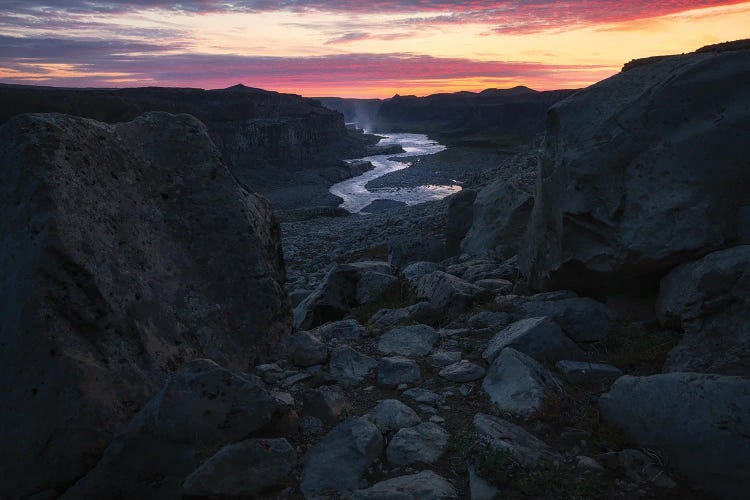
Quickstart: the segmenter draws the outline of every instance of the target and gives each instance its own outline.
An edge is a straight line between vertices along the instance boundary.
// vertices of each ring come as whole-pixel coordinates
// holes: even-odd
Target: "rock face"
[[[3,216],[0,221],[0,283],[5,291],[0,306],[1,341],[0,438],[8,451],[1,464],[0,496],[23,495],[66,484],[91,468],[113,435],[163,382],[168,373],[192,358],[209,357],[228,367],[245,369],[291,329],[289,299],[284,290],[285,275],[277,226],[267,201],[242,189],[223,163],[204,126],[191,116],[150,113],[133,121],[111,126],[89,120],[59,115],[22,115],[0,127],[0,191]]]
[[[510,178],[500,177],[479,192],[473,206],[473,220],[467,233],[461,244],[461,251],[471,254],[480,255],[489,251],[508,259],[517,253],[528,223],[534,203],[534,183],[533,176],[516,175]]]
[[[673,266],[716,250],[750,241],[750,171],[745,160],[750,154],[750,109],[750,49],[719,53],[699,53],[664,59],[625,71],[586,89],[554,105],[548,113],[546,138],[538,175],[536,199],[521,259],[522,270],[536,286],[588,290],[644,288]]]
[[[665,367],[666,371],[690,371],[750,376],[750,246],[740,246],[734,248],[713,253],[696,262],[685,264],[676,268],[661,281],[660,293],[657,307],[659,315],[664,325],[683,329],[685,333],[683,340],[670,354]]]
[[[625,431],[638,445],[661,452],[672,466],[696,487],[703,489],[713,495],[728,498],[743,498],[750,487],[750,440],[747,433],[750,428],[750,380],[742,377],[709,375],[690,373],[672,373],[643,377],[625,376],[616,381],[609,392],[600,399],[601,414],[606,420]]]

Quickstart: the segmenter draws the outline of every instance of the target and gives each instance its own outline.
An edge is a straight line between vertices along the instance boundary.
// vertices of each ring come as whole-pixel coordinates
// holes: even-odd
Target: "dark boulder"
[[[291,329],[290,303],[284,288],[285,277],[278,227],[266,200],[242,189],[225,165],[201,122],[190,116],[150,113],[133,121],[110,126],[87,119],[58,115],[22,115],[0,126],[0,286],[5,291],[0,306],[0,416],[0,437],[6,451],[1,462],[0,496],[25,495],[66,485],[93,466],[112,437],[162,384],[170,372],[192,358],[209,357],[231,368],[246,369]]]

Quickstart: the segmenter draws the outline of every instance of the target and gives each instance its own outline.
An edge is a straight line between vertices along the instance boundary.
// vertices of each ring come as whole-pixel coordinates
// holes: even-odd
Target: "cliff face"
[[[383,102],[375,118],[375,131],[427,133],[449,144],[474,144],[498,146],[510,146],[527,141],[544,130],[545,113],[550,106],[575,92],[571,90],[539,92],[523,87],[505,90],[489,89],[479,93],[461,92],[450,94],[437,94],[425,97],[405,96],[396,96]]]
[[[548,115],[546,138],[538,170],[535,202],[522,259],[525,274],[540,287],[570,287],[580,289],[656,288],[656,280],[674,266],[716,250],[750,241],[750,107],[750,50],[741,47],[733,51],[713,52],[707,51],[631,64],[628,70],[576,94],[552,107]]]
[[[0,496],[11,498],[66,485],[89,470],[114,434],[163,382],[169,373],[191,359],[209,357],[233,369],[246,370],[292,329],[290,303],[284,287],[285,276],[279,230],[267,201],[243,189],[223,162],[204,125],[191,116],[150,113],[129,122],[110,125],[87,119],[54,114],[20,115],[0,126],[0,285],[4,291],[0,307],[0,438],[7,452],[0,461]]]
[[[17,114],[33,112],[57,112],[90,118],[107,123],[127,122],[148,111],[192,114],[207,126],[209,134],[231,165],[236,176],[252,190],[275,185],[292,172],[332,166],[340,159],[362,155],[368,141],[347,132],[342,116],[310,99],[240,86],[220,90],[206,91],[197,89],[156,88],[120,89],[70,89],[1,85],[0,90],[0,124]]]

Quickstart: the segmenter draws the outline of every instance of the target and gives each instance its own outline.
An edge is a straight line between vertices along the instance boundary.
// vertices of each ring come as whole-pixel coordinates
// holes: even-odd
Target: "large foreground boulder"
[[[750,379],[740,377],[687,373],[672,373],[643,377],[624,376],[620,378],[599,401],[603,419],[624,431],[640,446],[662,453],[667,462],[695,486],[715,495],[727,498],[745,498],[750,486]]]
[[[180,498],[184,479],[195,470],[201,460],[225,444],[243,440],[267,426],[282,408],[257,377],[229,371],[208,360],[195,360],[172,377],[110,444],[96,466],[70,489],[66,491],[64,498]],[[202,469],[204,473],[223,460],[221,454]],[[192,479],[188,485],[191,489],[199,486]]]
[[[285,277],[278,228],[267,201],[243,189],[222,162],[203,125],[192,116],[150,113],[133,121],[110,126],[90,120],[60,115],[22,115],[0,127],[0,287],[4,290],[0,306],[0,439],[6,451],[0,461],[0,497],[12,497],[65,486],[92,467],[113,436],[162,384],[168,373],[192,358],[209,357],[230,368],[246,369],[291,329],[290,302],[284,290]]]
[[[678,346],[670,353],[665,367],[666,371],[689,371],[750,376],[750,246],[741,246],[710,254],[699,261],[688,263],[678,267],[662,280],[657,308],[661,321],[667,326],[679,328],[684,331],[684,337]]]
[[[522,270],[536,286],[590,290],[656,287],[656,279],[673,266],[728,246],[749,241],[750,228],[750,171],[746,162],[750,154],[750,49],[715,53],[706,52],[666,58],[632,68],[577,93],[553,106],[548,113],[547,131],[538,174],[535,202],[521,259]]]

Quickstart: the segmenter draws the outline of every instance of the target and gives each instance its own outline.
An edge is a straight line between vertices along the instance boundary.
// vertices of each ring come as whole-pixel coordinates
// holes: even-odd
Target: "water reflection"
[[[461,190],[460,185],[423,185],[415,187],[389,188],[378,188],[371,191],[366,188],[367,183],[388,173],[410,167],[412,163],[405,163],[391,160],[391,158],[434,154],[447,149],[442,145],[429,139],[426,135],[418,134],[379,134],[384,136],[379,145],[386,145],[400,144],[406,153],[371,156],[351,161],[368,161],[375,165],[373,169],[359,176],[341,182],[331,187],[330,192],[344,200],[340,207],[356,214],[375,200],[389,200],[401,202],[412,205],[443,198]]]

